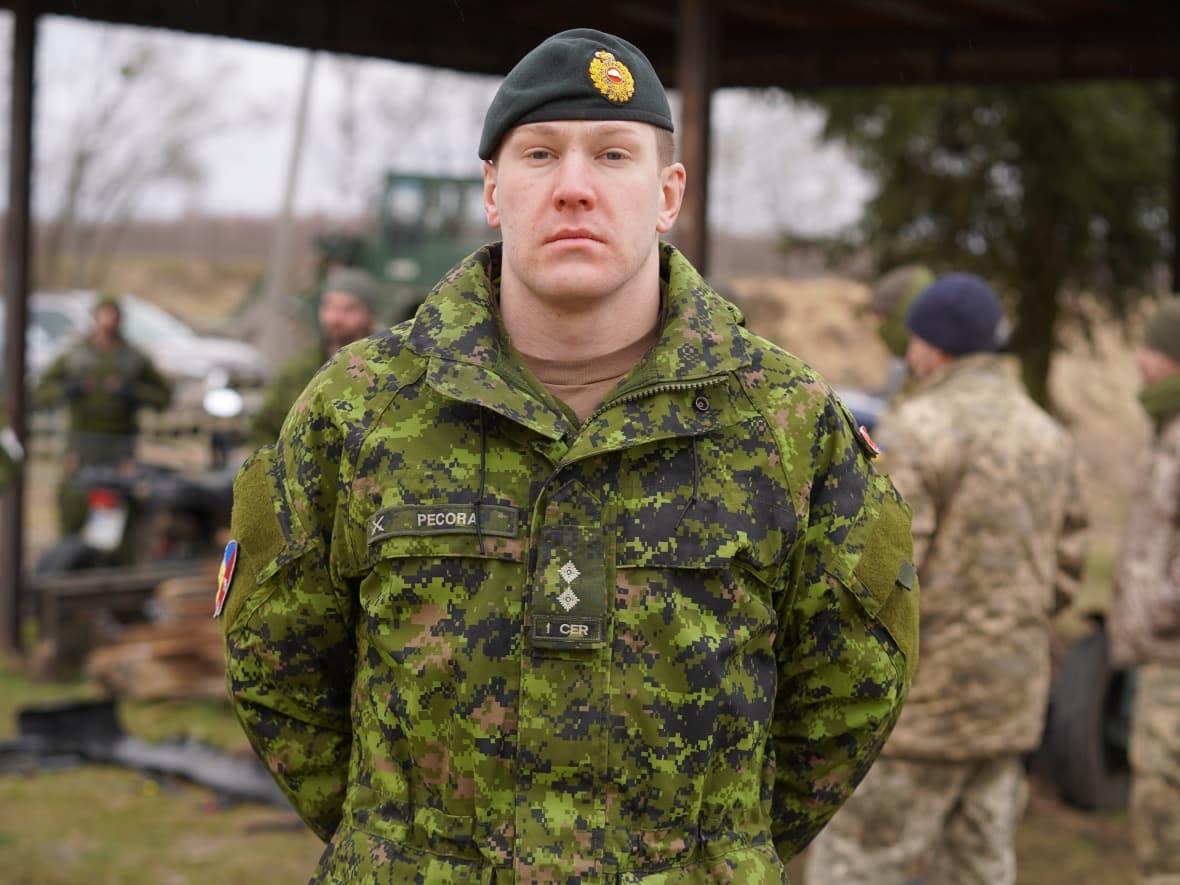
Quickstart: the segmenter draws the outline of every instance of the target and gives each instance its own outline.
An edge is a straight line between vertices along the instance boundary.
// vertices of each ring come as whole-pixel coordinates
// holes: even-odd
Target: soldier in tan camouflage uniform
[[[219,593],[232,701],[253,745],[308,824],[327,842],[315,881],[359,883],[520,883],[684,885],[786,883],[786,862],[811,839],[864,775],[897,717],[915,659],[917,591],[910,555],[909,514],[831,389],[800,361],[752,334],[679,252],[661,241],[679,212],[686,172],[674,159],[671,111],[663,88],[644,54],[620,37],[580,28],[547,39],[510,72],[489,109],[481,142],[487,215],[504,239],[467,257],[439,283],[412,320],[338,351],[295,404],[277,443],[254,454],[236,479],[234,532]]]
[[[1132,774],[1130,813],[1133,838],[1141,885],[1180,885],[1180,298],[1173,297],[1149,319],[1136,360],[1144,384],[1139,397],[1155,428],[1151,446],[1144,458],[1140,487],[1132,500],[1115,575],[1115,597],[1109,620],[1112,658],[1120,666],[1138,666],[1130,755]]]
[[[1066,431],[1030,400],[998,350],[1003,316],[993,291],[976,276],[950,273],[918,295],[906,317],[910,335],[906,358],[917,385],[911,396],[880,424],[878,439],[885,451],[884,465],[912,507],[915,560],[922,583],[920,663],[905,711],[874,769],[810,849],[806,885],[893,885],[921,881],[936,885],[1004,885],[1015,880],[1013,833],[1025,803],[1026,783],[1021,756],[1039,743],[1050,684],[1049,617],[1071,595],[1081,570],[1083,529],[1073,445]]]

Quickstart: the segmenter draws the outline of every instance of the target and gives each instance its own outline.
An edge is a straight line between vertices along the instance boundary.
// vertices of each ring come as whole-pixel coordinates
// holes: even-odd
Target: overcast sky
[[[40,23],[36,135],[38,212],[49,212],[65,171],[65,146],[95,100],[88,87],[106,77],[114,83],[116,60],[147,40],[167,59],[167,84],[155,98],[144,98],[137,125],[150,126],[159,104],[187,90],[212,106],[215,123],[191,138],[205,175],[198,186],[155,188],[142,199],[140,214],[167,215],[185,211],[266,215],[279,209],[291,149],[300,85],[308,59],[307,52],[270,45],[92,24],[75,18],[45,17]],[[315,60],[308,128],[295,208],[345,213],[362,210],[382,169],[479,175],[476,148],[483,112],[498,80],[381,61],[346,59],[319,54]],[[819,143],[820,117],[785,95],[728,90],[715,94],[711,222],[715,227],[743,233],[821,233],[846,224],[857,216],[871,186],[842,149]],[[9,14],[2,14],[4,39],[9,39]]]

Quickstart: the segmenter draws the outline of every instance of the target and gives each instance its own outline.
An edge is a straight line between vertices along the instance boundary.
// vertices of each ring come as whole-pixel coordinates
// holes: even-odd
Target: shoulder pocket
[[[911,521],[909,510],[893,488],[888,488],[882,498],[880,512],[853,575],[861,585],[860,598],[869,614],[875,616],[888,631],[905,656],[907,679],[912,676],[917,665],[919,618],[919,585],[912,559]]]
[[[267,470],[271,462],[272,447],[266,446],[254,453],[243,466],[234,480],[230,535],[238,543],[238,556],[221,615],[226,633],[234,627],[240,613],[256,588],[261,574],[271,566],[285,546],[285,538],[275,512]]]

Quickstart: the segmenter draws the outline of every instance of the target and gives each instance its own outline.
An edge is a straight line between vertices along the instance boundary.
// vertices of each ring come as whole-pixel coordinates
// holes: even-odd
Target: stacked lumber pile
[[[213,572],[166,579],[156,587],[149,605],[151,622],[126,626],[113,642],[93,649],[86,659],[86,674],[114,696],[138,699],[225,698],[222,625],[212,617],[217,575]]]

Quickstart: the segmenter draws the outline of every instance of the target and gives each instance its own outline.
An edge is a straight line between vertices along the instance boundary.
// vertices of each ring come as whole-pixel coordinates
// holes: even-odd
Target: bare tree
[[[59,119],[39,118],[39,186],[48,188],[41,205],[52,206],[38,257],[38,282],[49,285],[100,285],[130,221],[170,190],[191,191],[204,177],[198,148],[228,122],[215,101],[231,70],[230,64],[206,57],[196,58],[178,36],[103,27],[90,65],[71,59],[72,77],[54,70],[39,70],[40,89],[69,90],[73,100],[53,102]]]

